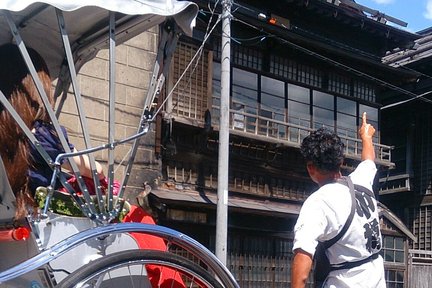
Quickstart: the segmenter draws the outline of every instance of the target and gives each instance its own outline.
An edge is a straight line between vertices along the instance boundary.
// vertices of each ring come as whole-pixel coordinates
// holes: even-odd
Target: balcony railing
[[[299,147],[303,139],[314,129],[326,125],[314,122],[314,128],[310,127],[311,121],[307,119],[303,119],[294,117],[290,117],[285,121],[278,120],[259,115],[257,108],[244,106],[243,109],[238,110],[230,109],[230,133],[246,137],[250,137],[267,142],[272,142],[293,147]],[[361,161],[362,146],[361,139],[352,136],[357,135],[357,131],[354,131],[338,127],[338,134],[345,145],[345,157],[351,159]],[[171,111],[171,115],[175,117],[177,121],[201,127],[204,123],[204,116],[200,114],[192,114],[188,113],[189,110],[194,111],[193,103],[190,107],[176,108]],[[391,161],[391,153],[392,147],[390,146],[374,143],[377,164],[391,167],[395,165]],[[219,130],[219,111],[218,100],[213,102],[211,113],[212,117],[212,125],[215,130]],[[280,114],[275,117],[283,118]]]
[[[293,147],[299,147],[303,139],[314,129],[293,123],[293,122],[302,123],[302,119],[290,119],[289,123],[246,112],[234,110],[230,109],[230,133],[242,135],[246,137],[260,138],[265,141],[278,143]],[[361,139],[350,137],[343,133],[338,133],[345,146],[345,156],[350,159],[361,160],[362,146]],[[390,166],[394,165],[391,161],[391,153],[392,147],[390,146],[374,143],[376,155],[376,163],[381,165]],[[213,117],[212,123],[217,131],[219,122],[217,117]],[[213,106],[213,114],[219,113],[218,107]],[[303,122],[310,124],[310,121],[304,120]],[[315,127],[320,126],[315,123]]]
[[[410,181],[410,177],[412,177],[408,174],[401,174],[397,175],[380,178],[379,180],[381,188],[379,193],[382,195],[387,194],[402,192],[407,192],[411,191]]]

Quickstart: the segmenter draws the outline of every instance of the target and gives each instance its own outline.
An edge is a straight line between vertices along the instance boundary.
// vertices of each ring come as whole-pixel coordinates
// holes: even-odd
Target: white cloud
[[[430,19],[432,20],[432,0],[428,0],[426,6],[426,10],[423,14],[425,18]]]
[[[383,5],[390,4],[394,2],[394,0],[371,0],[374,2],[378,4]]]

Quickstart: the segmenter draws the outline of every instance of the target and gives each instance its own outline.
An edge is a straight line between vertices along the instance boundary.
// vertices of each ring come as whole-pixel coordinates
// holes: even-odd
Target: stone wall
[[[122,139],[136,133],[141,115],[145,96],[147,92],[156,54],[158,42],[158,26],[116,47],[116,64],[115,68],[116,86],[115,92],[116,96],[116,112],[115,139]],[[109,71],[108,50],[101,50],[94,59],[85,64],[80,71],[78,77],[78,83],[84,103],[84,108],[87,118],[89,132],[93,147],[107,143],[109,108],[108,98],[109,90]],[[160,176],[160,162],[155,156],[154,149],[155,137],[154,126],[151,126],[150,132],[141,139],[132,172],[128,184],[127,194],[142,192],[144,182],[152,183]],[[78,150],[85,148],[83,136],[71,87],[68,96],[63,102],[59,98],[56,104],[60,112],[59,117],[60,123],[66,127],[70,140]],[[131,143],[118,146],[115,150],[115,179],[122,179]],[[106,171],[108,155],[108,150],[95,153],[95,158],[104,165]]]

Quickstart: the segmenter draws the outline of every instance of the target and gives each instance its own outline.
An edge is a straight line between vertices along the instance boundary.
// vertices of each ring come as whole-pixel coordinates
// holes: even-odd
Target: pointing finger
[[[363,126],[364,125],[368,124],[367,123],[367,116],[366,118],[367,113],[365,112],[363,112],[362,119]]]

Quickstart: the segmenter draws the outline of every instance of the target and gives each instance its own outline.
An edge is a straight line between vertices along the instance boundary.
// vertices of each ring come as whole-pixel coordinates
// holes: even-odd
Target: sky
[[[408,23],[408,27],[402,27],[397,25],[393,25],[399,28],[407,30],[411,32],[417,32],[422,30],[428,28],[432,27],[432,0],[355,0],[355,2],[364,6],[380,11],[380,12],[398,19]]]

